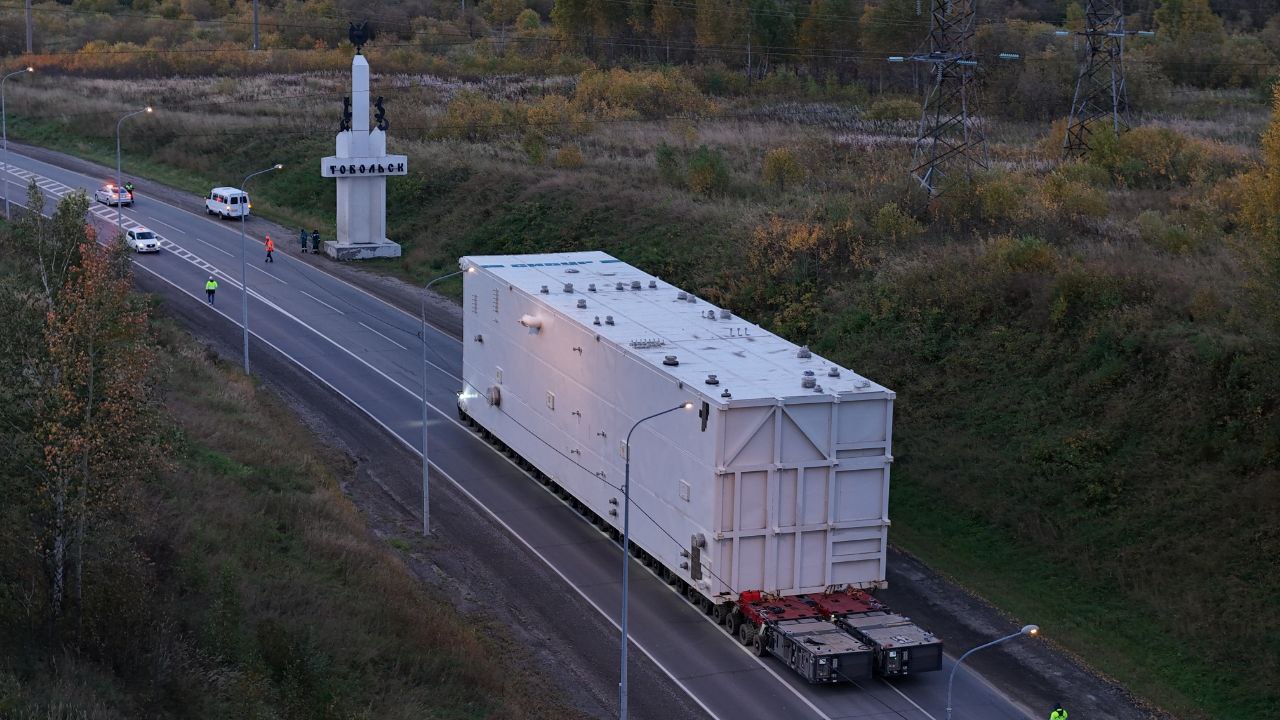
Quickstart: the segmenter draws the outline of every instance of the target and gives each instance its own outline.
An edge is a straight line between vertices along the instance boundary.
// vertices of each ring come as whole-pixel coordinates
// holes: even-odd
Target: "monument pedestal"
[[[363,55],[356,54],[352,63],[352,93],[347,128],[336,135],[336,154],[321,160],[321,176],[335,178],[337,183],[337,239],[324,242],[324,251],[332,258],[342,261],[401,256],[401,245],[386,239],[386,177],[407,174],[407,156],[386,154],[386,125],[381,114],[382,99],[378,98],[379,115],[377,128],[369,129],[369,66]]]
[[[387,240],[380,243],[342,243],[338,241],[323,241],[324,252],[331,258],[339,261],[360,260],[379,258],[393,258],[401,256],[402,250],[400,244]]]

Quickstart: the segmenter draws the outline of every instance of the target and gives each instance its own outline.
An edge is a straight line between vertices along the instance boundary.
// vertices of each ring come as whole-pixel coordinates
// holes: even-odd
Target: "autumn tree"
[[[650,13],[652,31],[656,39],[662,41],[665,47],[665,62],[671,62],[671,43],[685,34],[690,24],[686,4],[677,0],[654,0]]]
[[[5,416],[10,447],[21,465],[9,465],[11,498],[28,509],[35,545],[41,552],[49,617],[57,622],[73,608],[83,617],[86,584],[89,577],[107,577],[121,525],[131,516],[135,488],[156,470],[156,458],[163,456],[150,380],[155,358],[144,304],[132,291],[122,244],[101,248],[84,220],[88,200],[80,192],[63,199],[50,220],[32,215],[23,219],[5,248],[6,256],[25,269],[3,304],[17,316],[5,318],[11,328],[16,322],[32,332],[24,338],[21,357],[5,356],[5,372],[21,375],[25,392],[7,391]],[[28,199],[43,201],[34,190]]]
[[[499,27],[504,41],[507,28],[511,26],[526,8],[525,0],[489,0],[486,7],[486,14],[490,22]]]
[[[855,50],[858,46],[859,38],[858,12],[852,0],[811,0],[808,9],[802,14],[797,36],[797,44],[807,55],[811,66],[816,69],[834,64],[841,54]]]

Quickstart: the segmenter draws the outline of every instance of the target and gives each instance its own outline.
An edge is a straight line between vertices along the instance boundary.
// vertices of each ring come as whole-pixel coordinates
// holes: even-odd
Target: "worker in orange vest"
[[[266,257],[265,262],[272,263],[275,261],[273,259],[274,243],[268,234],[265,239],[265,243]]]

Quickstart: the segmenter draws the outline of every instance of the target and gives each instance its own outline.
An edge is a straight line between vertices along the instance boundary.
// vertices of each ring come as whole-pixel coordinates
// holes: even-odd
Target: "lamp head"
[[[146,107],[145,108],[145,112],[148,113],[153,113],[153,107],[149,106],[148,106]]]
[[[1020,632],[1024,635],[1035,636],[1039,634],[1040,628],[1036,625],[1027,625],[1022,628]]]
[[[694,407],[694,403],[692,402],[685,402],[681,407],[686,410],[692,409]]]
[[[35,70],[33,66],[28,66],[25,70],[29,73],[35,72],[33,71]]]
[[[283,164],[278,163],[272,167],[274,168],[272,169],[279,170],[283,168]]]

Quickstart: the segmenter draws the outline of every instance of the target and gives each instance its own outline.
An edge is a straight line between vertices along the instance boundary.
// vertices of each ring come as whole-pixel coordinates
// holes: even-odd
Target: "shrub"
[[[1220,144],[1188,137],[1168,128],[1142,125],[1117,137],[1110,129],[1104,128],[1094,133],[1091,143],[1089,162],[1107,171],[1118,180],[1135,187],[1170,188],[1228,176],[1243,166],[1244,158]]]
[[[871,221],[872,230],[880,239],[897,242],[914,236],[920,233],[922,228],[919,222],[904,211],[893,201],[882,206],[874,215]]]
[[[1108,210],[1106,196],[1100,191],[1081,182],[1069,179],[1056,170],[1048,176],[1040,185],[1040,194],[1043,204],[1064,218],[1076,220],[1091,218],[1099,218],[1105,216]]]
[[[565,137],[586,132],[590,129],[590,123],[566,96],[548,93],[526,108],[526,116],[528,124],[538,131],[548,136]]]
[[[1100,188],[1106,188],[1113,185],[1112,176],[1104,169],[1093,163],[1075,160],[1071,160],[1061,164],[1057,169],[1058,173],[1067,180],[1078,182],[1091,187]]]
[[[503,130],[523,124],[524,116],[519,110],[503,103],[488,98],[480,93],[472,91],[458,92],[448,104],[442,119],[434,129],[437,136],[477,142],[488,141],[498,136]]]
[[[710,112],[715,108],[690,80],[677,70],[650,71],[646,70],[632,71],[616,68],[607,71],[589,70],[582,73],[576,85],[573,101],[579,111],[593,117],[608,119],[656,118],[679,114],[698,114]]]
[[[677,155],[675,148],[663,142],[655,149],[655,160],[661,179],[667,184],[678,187],[683,185],[681,162]]]
[[[872,103],[864,114],[864,118],[870,120],[919,120],[921,112],[921,106],[916,100],[887,98],[888,99],[879,99]]]
[[[998,238],[987,252],[988,258],[1004,268],[1016,272],[1033,272],[1046,273],[1052,271],[1057,266],[1058,256],[1054,248],[1036,236],[1028,235],[1017,238],[1007,237]]]
[[[688,162],[687,185],[693,192],[704,195],[708,195],[725,192],[729,183],[729,170],[723,154],[718,150],[714,150],[702,145],[693,153]]]
[[[584,163],[584,159],[580,149],[575,145],[564,145],[557,150],[554,161],[556,167],[567,169],[573,169],[580,168]]]
[[[533,130],[526,132],[522,140],[522,148],[531,163],[535,165],[540,165],[544,162],[546,153],[546,142],[544,136],[540,133]]]
[[[1004,220],[1017,221],[1024,219],[1030,214],[1027,203],[1029,193],[1028,179],[1024,176],[1000,172],[992,172],[977,180],[974,187],[974,193],[984,219],[992,222]]]
[[[1136,222],[1140,237],[1146,242],[1154,246],[1175,254],[1184,254],[1195,248],[1195,235],[1186,225],[1171,223],[1159,212],[1152,210],[1146,210],[1139,215]]]
[[[802,181],[805,176],[805,171],[793,151],[787,148],[776,148],[766,152],[762,165],[762,178],[764,182],[783,190],[789,185],[793,185]]]

